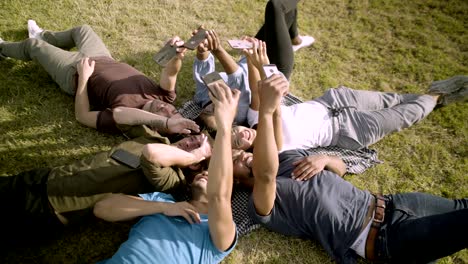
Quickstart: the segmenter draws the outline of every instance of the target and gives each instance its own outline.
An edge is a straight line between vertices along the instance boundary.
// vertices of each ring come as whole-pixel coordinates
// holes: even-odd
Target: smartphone
[[[232,40],[228,40],[228,44],[234,49],[238,49],[242,50],[245,49],[249,49],[253,47],[253,43],[250,42],[246,40],[234,39]]]
[[[170,43],[167,43],[160,51],[153,56],[153,60],[161,66],[164,67],[177,53],[177,46],[171,46]]]
[[[222,77],[221,76],[218,72],[211,72],[211,73],[204,75],[202,78],[205,84],[208,88],[209,92],[213,95],[213,94],[211,91],[211,85],[218,82],[221,82],[226,84]],[[209,104],[207,104],[202,107],[204,107]]]
[[[110,157],[115,160],[134,169],[138,168],[140,165],[140,157],[125,150],[121,149],[118,149],[112,153]]]
[[[208,86],[216,82],[223,82],[224,84],[224,81],[221,76],[218,72],[211,72],[211,73],[204,75],[202,78],[206,86]]]
[[[267,79],[268,78],[272,75],[275,74],[280,74],[279,70],[278,70],[276,65],[274,64],[265,64],[264,66],[263,64],[263,69]]]
[[[184,43],[184,47],[185,47],[188,49],[192,50],[196,49],[199,44],[206,38],[206,30],[200,28],[196,34],[192,36],[189,40]]]

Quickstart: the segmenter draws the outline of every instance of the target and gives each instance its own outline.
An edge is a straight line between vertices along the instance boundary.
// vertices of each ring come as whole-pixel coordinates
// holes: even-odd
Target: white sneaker
[[[0,39],[0,43],[4,42],[4,41],[1,37]]]
[[[307,47],[311,45],[315,42],[315,39],[311,36],[298,36],[300,37],[302,41],[301,44],[297,45],[292,45],[293,49],[293,51],[296,51],[304,47]]]
[[[29,38],[34,38],[42,40],[42,38],[40,35],[40,33],[44,31],[44,30],[37,25],[36,21],[32,20],[28,20],[28,26],[27,24]]]

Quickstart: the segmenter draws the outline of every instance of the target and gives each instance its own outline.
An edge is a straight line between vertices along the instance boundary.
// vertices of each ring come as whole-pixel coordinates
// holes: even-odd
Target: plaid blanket
[[[365,148],[358,150],[350,150],[332,146],[324,147],[310,149],[313,153],[325,155],[331,155],[340,157],[346,165],[347,169],[347,173],[356,174],[362,173],[371,167],[382,162],[377,157],[377,152],[372,149]],[[247,210],[250,192],[243,190],[234,190],[232,197],[232,203],[233,217],[240,237],[260,227],[260,225],[255,223],[249,216]],[[192,120],[198,117],[203,109],[193,101],[188,101],[178,110],[184,117]],[[287,105],[291,105],[303,102],[301,99],[291,94],[289,94],[283,97],[282,104]]]

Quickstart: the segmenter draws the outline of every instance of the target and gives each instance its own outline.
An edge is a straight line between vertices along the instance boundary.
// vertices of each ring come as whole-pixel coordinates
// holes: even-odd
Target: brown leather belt
[[[385,211],[386,205],[384,197],[380,195],[374,195],[375,199],[371,200],[370,207],[369,205],[368,216],[370,213],[370,218],[372,217],[372,213],[374,213],[372,220],[371,226],[366,240],[365,249],[365,256],[367,260],[374,261],[376,260],[375,251],[375,246],[380,228],[382,225],[385,218]],[[368,220],[366,223],[364,227],[367,226]]]

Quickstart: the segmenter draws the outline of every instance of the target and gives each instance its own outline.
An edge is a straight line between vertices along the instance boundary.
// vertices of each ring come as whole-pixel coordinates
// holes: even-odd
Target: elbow
[[[112,221],[113,220],[107,217],[108,216],[109,206],[107,205],[107,201],[103,200],[105,201],[100,201],[95,204],[93,210],[93,214],[98,218],[108,221]]]
[[[265,185],[270,184],[275,181],[276,181],[276,178],[277,170],[268,170],[266,171],[254,171],[254,178],[256,183],[261,183]]]

